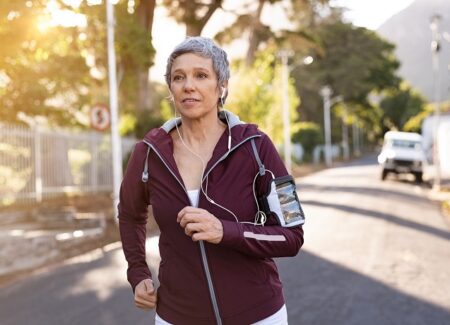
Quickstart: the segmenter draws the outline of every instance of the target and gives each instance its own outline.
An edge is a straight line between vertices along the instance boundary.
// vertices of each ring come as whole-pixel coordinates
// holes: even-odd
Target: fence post
[[[36,200],[39,204],[42,200],[42,193],[43,189],[42,178],[42,163],[41,146],[42,148],[41,141],[41,132],[39,126],[38,126],[34,129],[35,135],[34,147],[35,171],[35,188]]]
[[[92,191],[96,193],[98,192],[98,144],[97,146],[98,140],[97,142],[98,136],[94,132],[90,132],[91,146],[91,177],[91,181]]]

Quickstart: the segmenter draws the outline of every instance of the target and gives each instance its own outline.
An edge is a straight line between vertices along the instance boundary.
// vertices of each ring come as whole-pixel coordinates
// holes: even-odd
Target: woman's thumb
[[[145,287],[145,291],[149,294],[153,293],[154,289],[153,285],[152,280],[148,279],[144,281]]]

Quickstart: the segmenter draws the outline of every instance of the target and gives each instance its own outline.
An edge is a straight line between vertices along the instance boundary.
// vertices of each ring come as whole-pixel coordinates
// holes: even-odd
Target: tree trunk
[[[136,108],[138,111],[149,110],[151,105],[151,94],[149,88],[149,66],[138,67],[137,74],[138,85],[137,94],[137,99]],[[140,0],[139,5],[138,3],[136,14],[140,25],[148,34],[150,40],[151,38],[152,28],[154,15],[155,5],[156,0]]]
[[[253,18],[251,26],[250,25],[249,46],[247,52],[246,58],[246,62],[247,66],[249,66],[253,63],[255,54],[259,44],[258,31],[260,29],[261,25],[261,21],[260,21],[263,8],[266,1],[267,0],[259,0],[258,8],[257,9]]]
[[[208,5],[208,9],[205,14],[201,17],[196,17],[196,8],[198,5],[193,1],[188,2],[187,6],[189,6],[185,8],[187,15],[191,19],[186,19],[186,36],[200,36],[203,29],[216,10],[221,7],[223,0],[215,0],[210,4]]]
[[[202,30],[204,26],[201,26],[197,23],[193,24],[186,24],[186,36],[200,36]]]

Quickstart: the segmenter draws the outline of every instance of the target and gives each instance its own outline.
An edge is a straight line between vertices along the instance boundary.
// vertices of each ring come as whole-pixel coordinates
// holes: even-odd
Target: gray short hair
[[[174,60],[178,57],[184,54],[189,53],[197,54],[203,57],[212,59],[213,64],[213,68],[218,78],[218,85],[224,84],[224,82],[229,80],[230,76],[229,64],[226,52],[214,43],[211,39],[199,36],[195,37],[188,37],[173,50],[169,57],[167,62],[165,80],[170,89],[171,81],[171,70]]]

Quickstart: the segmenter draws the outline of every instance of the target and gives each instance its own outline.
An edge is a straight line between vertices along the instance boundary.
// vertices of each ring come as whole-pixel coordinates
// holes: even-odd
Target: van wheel
[[[388,171],[384,169],[383,168],[381,175],[381,180],[385,180],[388,174]]]
[[[423,181],[423,173],[419,172],[420,173],[414,173],[415,179],[416,182],[418,183],[422,183]]]

